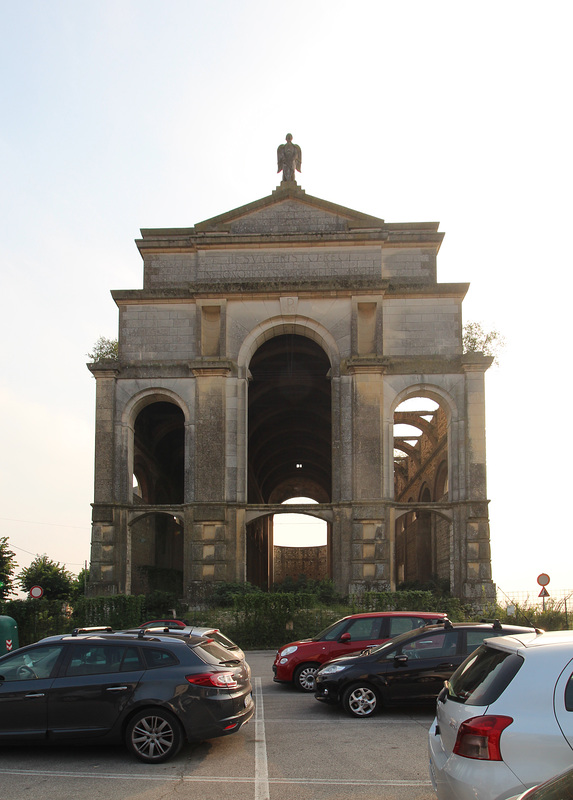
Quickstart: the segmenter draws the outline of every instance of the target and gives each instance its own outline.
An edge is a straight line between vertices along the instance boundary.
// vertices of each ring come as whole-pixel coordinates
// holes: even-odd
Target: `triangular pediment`
[[[384,227],[384,220],[317,198],[310,196],[293,181],[283,183],[269,196],[194,225],[196,232],[227,232],[233,234],[274,234],[341,233],[353,230],[373,229],[378,230]]]

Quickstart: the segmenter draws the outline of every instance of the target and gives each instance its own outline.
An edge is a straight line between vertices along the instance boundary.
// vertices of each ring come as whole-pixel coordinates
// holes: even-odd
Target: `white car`
[[[429,732],[430,777],[439,800],[507,800],[569,768],[573,762],[573,631],[541,632],[487,639],[454,673],[438,697],[436,717]]]

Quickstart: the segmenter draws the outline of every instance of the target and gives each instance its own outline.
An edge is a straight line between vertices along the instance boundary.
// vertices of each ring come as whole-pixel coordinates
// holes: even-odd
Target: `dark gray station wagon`
[[[203,637],[181,637],[145,633],[114,633],[107,629],[88,629],[68,635],[50,637],[0,658],[0,744],[19,744],[38,742],[123,742],[135,757],[147,763],[160,763],[174,756],[185,741],[198,741],[234,733],[253,716],[254,708],[249,666],[220,645]]]

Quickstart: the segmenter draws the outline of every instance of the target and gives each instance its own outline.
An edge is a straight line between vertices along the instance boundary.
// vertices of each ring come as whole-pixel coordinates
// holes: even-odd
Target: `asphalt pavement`
[[[433,716],[432,707],[395,709],[361,721],[348,716],[340,708],[327,706],[289,686],[274,683],[272,679],[273,651],[252,651],[245,654],[251,667],[256,709],[254,718],[236,734],[185,747],[177,757],[165,764],[152,766],[135,761],[122,746],[40,747],[0,747],[0,800],[178,800],[183,797],[205,800],[398,800],[436,800],[428,776],[426,739]]]

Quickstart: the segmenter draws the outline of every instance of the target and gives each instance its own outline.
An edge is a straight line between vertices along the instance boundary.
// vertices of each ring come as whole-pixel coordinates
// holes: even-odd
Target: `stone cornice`
[[[114,378],[120,373],[120,366],[117,359],[103,359],[99,361],[87,363],[86,365],[95,378]]]
[[[335,297],[374,294],[381,295],[388,299],[434,298],[451,297],[462,300],[469,288],[469,283],[431,283],[427,284],[411,283],[395,284],[384,278],[361,276],[333,276],[322,279],[297,280],[293,279],[284,280],[272,279],[248,280],[230,283],[191,283],[187,286],[134,290],[112,290],[111,294],[117,305],[193,303],[199,298],[237,297],[246,296],[250,299],[257,297],[280,297],[288,293],[292,295],[314,295],[322,297]]]
[[[378,277],[356,276],[337,276],[320,279],[293,279],[284,280],[272,279],[248,280],[230,283],[194,283],[185,287],[133,290],[113,290],[111,294],[117,305],[148,303],[177,303],[192,302],[198,298],[209,297],[246,295],[251,298],[257,296],[275,296],[279,297],[288,293],[292,295],[316,294],[322,297],[371,293],[384,294],[389,285],[389,281]]]
[[[475,372],[485,372],[492,364],[495,358],[488,356],[481,352],[472,352],[470,353],[465,353],[462,357],[462,362],[461,367],[464,373]]]
[[[208,232],[196,232],[192,229],[178,231],[172,230],[150,230],[142,231],[143,239],[136,239],[136,244],[142,257],[157,254],[195,253],[210,250],[277,249],[299,247],[383,247],[402,248],[423,247],[438,252],[445,234],[438,232],[429,232],[416,227],[412,230],[399,229],[394,231],[386,227],[381,229],[369,229],[353,228],[347,231],[296,233],[259,233],[232,234],[228,231]]]
[[[376,374],[380,375],[386,372],[389,360],[386,356],[353,356],[341,362],[340,371],[340,375],[371,374]]]

